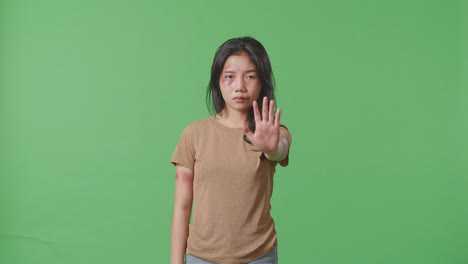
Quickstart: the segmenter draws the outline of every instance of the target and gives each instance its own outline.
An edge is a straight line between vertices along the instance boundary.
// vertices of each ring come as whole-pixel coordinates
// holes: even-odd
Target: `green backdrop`
[[[283,110],[282,119],[294,136],[289,167],[277,169],[272,210],[278,228],[280,263],[322,263],[468,264],[468,166],[467,7],[460,1],[433,0],[351,1],[218,1],[2,0],[0,7],[0,264],[33,263],[169,263],[170,229],[173,202],[174,168],[169,162],[182,130],[188,123],[206,117],[205,94],[212,58],[217,47],[228,38],[249,35],[258,38],[269,51],[276,77],[278,104]]]

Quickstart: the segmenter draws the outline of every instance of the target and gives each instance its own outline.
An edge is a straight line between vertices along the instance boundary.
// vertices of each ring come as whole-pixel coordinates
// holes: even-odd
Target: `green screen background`
[[[434,263],[449,264],[468,263],[468,173],[467,8],[459,1],[428,0],[364,1],[183,1],[116,1],[104,0],[62,1],[2,0],[0,9],[0,263],[169,263],[170,229],[173,202],[174,168],[169,162],[183,128],[189,123],[207,116],[205,90],[215,49],[228,38],[249,35],[261,41],[268,50],[276,77],[278,105],[283,110],[282,121],[289,127],[294,139],[290,154],[290,166],[277,169],[272,207],[279,238],[280,263]]]

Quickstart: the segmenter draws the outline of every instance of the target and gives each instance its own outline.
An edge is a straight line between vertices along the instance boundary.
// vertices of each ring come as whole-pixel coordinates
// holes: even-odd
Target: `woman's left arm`
[[[273,150],[269,152],[265,152],[265,155],[267,159],[274,161],[282,161],[287,156],[289,149],[289,143],[288,139],[284,137],[280,137],[278,144],[278,146],[276,150]]]

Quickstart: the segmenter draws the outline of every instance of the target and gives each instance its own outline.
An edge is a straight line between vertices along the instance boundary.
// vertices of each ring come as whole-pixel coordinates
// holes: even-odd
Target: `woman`
[[[207,93],[207,103],[212,104],[216,114],[187,126],[182,134],[171,161],[176,167],[176,176],[174,210],[171,238],[171,264],[182,264],[185,256],[188,263],[277,263],[277,239],[273,220],[270,214],[270,200],[273,188],[273,176],[276,164],[287,166],[291,136],[286,127],[280,125],[280,109],[275,112],[273,73],[267,53],[261,43],[250,37],[230,39],[220,46],[215,55],[211,71],[211,77]],[[193,203],[193,223],[189,225],[192,208]]]

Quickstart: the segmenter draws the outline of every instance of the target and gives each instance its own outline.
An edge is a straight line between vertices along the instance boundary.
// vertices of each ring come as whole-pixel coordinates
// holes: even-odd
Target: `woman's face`
[[[231,55],[226,61],[220,77],[220,85],[222,96],[225,102],[225,111],[236,111],[244,113],[247,113],[252,105],[253,101],[257,100],[261,90],[261,83],[258,75],[256,66],[252,62],[246,53],[241,53],[239,54]]]

